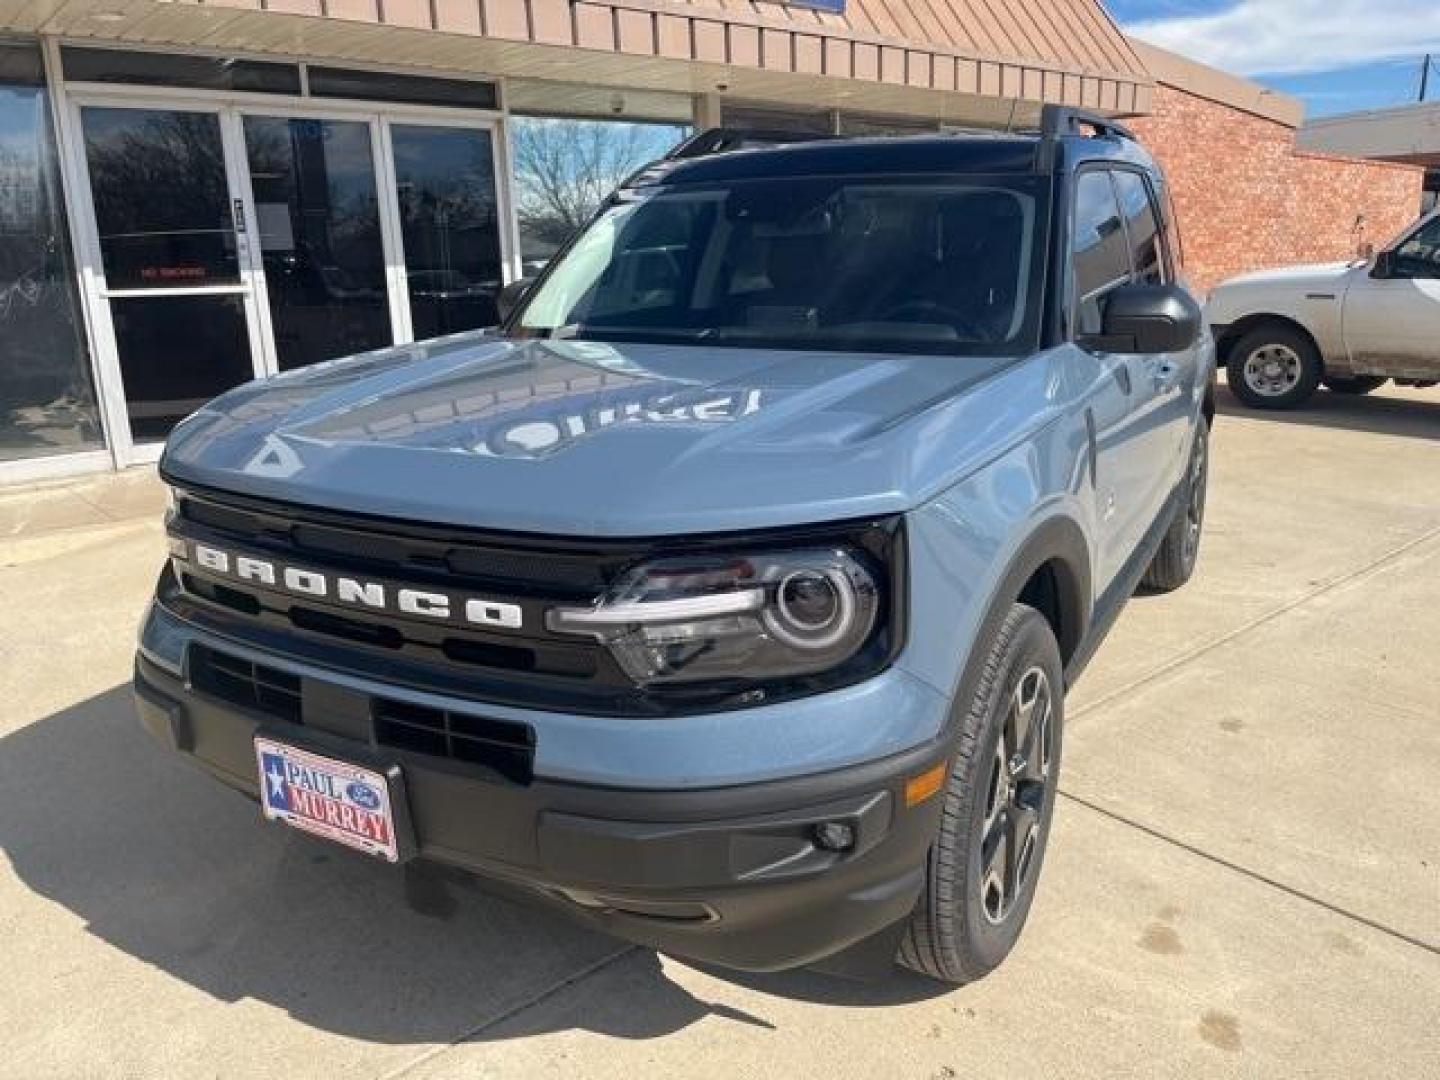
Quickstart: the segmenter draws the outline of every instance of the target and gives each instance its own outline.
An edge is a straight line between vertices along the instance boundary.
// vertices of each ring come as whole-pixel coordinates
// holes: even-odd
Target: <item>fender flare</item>
[[[1055,566],[1061,613],[1059,641],[1063,662],[1078,653],[1089,631],[1093,609],[1092,573],[1088,542],[1081,527],[1069,516],[1054,516],[1044,520],[1031,532],[1007,565],[990,597],[971,650],[952,695],[951,714],[947,726],[952,733],[981,679],[989,643],[995,636],[1008,611],[1032,576],[1048,562]]]
[[[1228,366],[1234,346],[1248,333],[1268,323],[1272,323],[1288,327],[1303,335],[1315,349],[1323,367],[1326,362],[1325,352],[1315,331],[1295,316],[1268,310],[1251,311],[1226,324],[1223,333],[1216,337],[1217,367]]]

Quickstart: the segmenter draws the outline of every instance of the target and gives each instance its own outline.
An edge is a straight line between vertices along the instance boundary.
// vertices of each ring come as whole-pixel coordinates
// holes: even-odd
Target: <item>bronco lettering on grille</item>
[[[210,572],[299,595],[330,600],[337,603],[422,618],[444,620],[459,619],[479,626],[507,629],[522,629],[524,609],[515,604],[474,597],[457,597],[444,592],[405,587],[285,565],[271,560],[235,553],[202,543],[192,543],[190,547],[196,564]]]

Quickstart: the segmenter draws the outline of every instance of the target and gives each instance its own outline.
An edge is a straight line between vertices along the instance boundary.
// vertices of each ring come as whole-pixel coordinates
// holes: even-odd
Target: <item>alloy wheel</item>
[[[1045,802],[1049,795],[1053,741],[1052,726],[1052,690],[1044,670],[1033,665],[1016,681],[999,733],[987,787],[986,813],[981,833],[980,907],[990,924],[1003,923],[1029,883],[1039,843]]]
[[[1187,567],[1192,563],[1197,553],[1203,524],[1208,468],[1208,440],[1202,424],[1202,430],[1196,435],[1190,467],[1190,487],[1186,510],[1186,529],[1184,539],[1183,558]]]

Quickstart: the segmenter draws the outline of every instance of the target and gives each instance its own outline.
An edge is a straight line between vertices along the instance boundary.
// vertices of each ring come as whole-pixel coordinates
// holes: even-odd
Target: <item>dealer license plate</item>
[[[390,787],[385,776],[372,770],[305,750],[258,735],[254,740],[265,817],[396,863],[399,857]]]

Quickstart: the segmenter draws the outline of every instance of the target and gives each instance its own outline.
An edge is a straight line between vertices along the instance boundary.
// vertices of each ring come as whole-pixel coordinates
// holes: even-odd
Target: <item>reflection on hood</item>
[[[521,349],[514,357],[496,364],[478,385],[472,372],[456,372],[377,398],[371,398],[292,430],[296,436],[327,442],[392,442],[396,440],[495,457],[532,460],[550,456],[591,435],[620,424],[720,424],[754,414],[762,408],[763,391],[744,387],[717,387],[707,382],[656,375],[607,345],[593,342],[536,342]]]
[[[928,497],[1046,412],[1044,403],[1065,393],[1064,364],[1047,356],[1025,364],[1006,357],[951,357],[562,340],[516,340],[473,334],[387,350],[250,384],[224,395],[175,430],[161,462],[171,482],[389,518],[550,535],[643,536],[758,528],[896,512]]]

